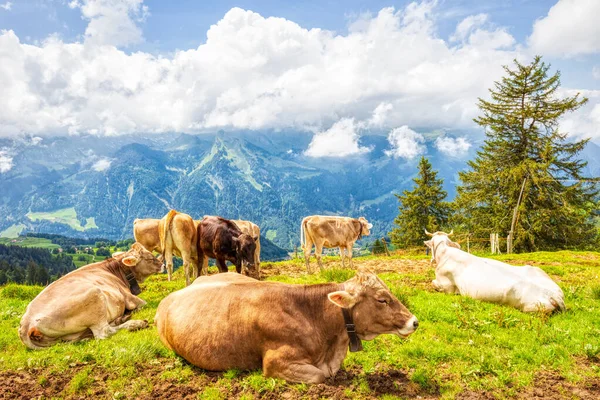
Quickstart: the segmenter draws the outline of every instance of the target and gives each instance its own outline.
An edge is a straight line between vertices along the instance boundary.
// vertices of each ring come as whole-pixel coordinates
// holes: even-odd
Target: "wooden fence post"
[[[513,251],[513,232],[511,231],[507,237],[507,254],[511,254]]]
[[[491,250],[491,254],[495,254],[495,246],[494,241],[495,237],[494,233],[491,233],[490,236],[490,242]]]
[[[386,256],[390,256],[390,251],[389,253],[388,247],[386,242],[385,237],[382,237],[381,239],[384,249]]]

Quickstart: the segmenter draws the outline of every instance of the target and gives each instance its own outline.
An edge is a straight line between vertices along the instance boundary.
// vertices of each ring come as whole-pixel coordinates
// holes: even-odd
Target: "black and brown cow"
[[[207,274],[208,257],[216,260],[216,264],[220,272],[227,272],[226,260],[234,264],[238,273],[244,273],[254,278],[259,278],[255,262],[255,256],[256,244],[258,238],[242,232],[238,226],[232,221],[218,216],[205,216],[197,226],[197,231],[198,243],[197,250],[199,261],[202,265],[202,276]]]

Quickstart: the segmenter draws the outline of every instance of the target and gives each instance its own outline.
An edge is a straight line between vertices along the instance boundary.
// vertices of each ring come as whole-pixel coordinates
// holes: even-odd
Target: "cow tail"
[[[302,220],[301,225],[300,239],[301,241],[301,249],[304,250],[306,240],[305,239],[305,234],[307,234],[305,226],[307,223],[307,222],[306,218]]]
[[[174,217],[177,213],[178,212],[174,210],[170,210],[167,215],[163,230],[161,237],[161,245],[163,262],[167,262],[165,260],[165,253],[166,249],[167,237],[169,233],[171,230],[171,225]]]

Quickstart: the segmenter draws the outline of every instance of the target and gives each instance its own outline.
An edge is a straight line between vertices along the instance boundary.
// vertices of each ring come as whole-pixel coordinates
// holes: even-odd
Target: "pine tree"
[[[426,157],[422,157],[419,163],[419,169],[418,176],[413,180],[415,184],[412,191],[405,190],[402,195],[396,195],[400,203],[399,208],[399,214],[394,222],[398,227],[390,231],[391,242],[400,246],[422,245],[425,238],[424,229],[435,231],[446,225],[450,214],[450,208],[445,199],[448,193],[442,189],[443,180],[437,178],[437,171],[433,170],[432,166]]]
[[[514,235],[514,248],[517,252],[578,246],[593,239],[595,230],[591,222],[591,214],[598,193],[589,182],[582,181],[582,170],[587,164],[576,157],[583,150],[588,140],[569,140],[566,133],[559,131],[559,120],[564,114],[578,109],[588,100],[577,95],[559,98],[556,93],[560,86],[560,73],[548,74],[550,66],[544,63],[538,55],[530,65],[524,65],[515,60],[513,70],[505,65],[506,76],[490,90],[491,101],[480,99],[478,105],[483,115],[473,120],[485,129],[486,139],[476,158],[468,163],[469,170],[459,173],[462,185],[457,188],[458,194],[454,204],[456,220],[477,236],[486,237],[489,233],[496,232],[506,236],[511,229],[514,214],[516,221]]]

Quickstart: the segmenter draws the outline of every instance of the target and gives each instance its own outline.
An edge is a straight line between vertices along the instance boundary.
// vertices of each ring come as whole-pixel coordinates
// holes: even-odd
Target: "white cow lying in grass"
[[[457,293],[476,299],[511,306],[525,312],[565,310],[564,294],[558,285],[540,268],[528,266],[517,267],[495,260],[478,257],[461,250],[448,238],[449,234],[442,232],[429,233],[425,231],[432,239],[424,242],[432,250],[432,258],[436,263],[436,279],[432,281],[436,290],[448,293]]]

